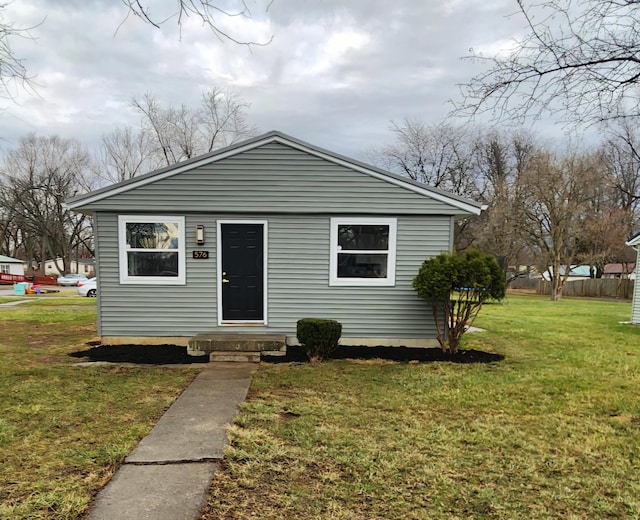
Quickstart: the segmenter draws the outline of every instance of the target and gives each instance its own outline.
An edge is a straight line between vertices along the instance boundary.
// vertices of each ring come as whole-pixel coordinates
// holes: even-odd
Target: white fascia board
[[[628,246],[634,247],[639,246],[640,246],[640,234],[630,239],[630,240],[624,243]]]

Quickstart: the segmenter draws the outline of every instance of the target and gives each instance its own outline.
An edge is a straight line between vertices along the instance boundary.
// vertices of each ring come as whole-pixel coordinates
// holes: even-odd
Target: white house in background
[[[24,281],[24,269],[23,262],[20,260],[6,256],[0,254],[0,283],[9,284]]]
[[[70,261],[68,273],[62,273],[57,266],[62,266],[63,264],[62,259],[58,257],[57,262],[53,260],[48,260],[44,262],[44,274],[47,276],[57,276],[62,274],[75,273],[88,275],[91,273],[95,272],[95,259],[81,259],[77,261]]]
[[[568,280],[582,280],[590,278],[590,266],[586,265],[571,265],[569,273]],[[550,281],[553,270],[553,266],[550,266],[547,271],[544,272],[542,276],[545,281]],[[560,266],[560,276],[564,278],[566,271],[566,266]]]
[[[633,247],[637,254],[634,291],[633,296],[632,305],[631,322],[636,325],[640,325],[640,248],[640,233],[637,233],[626,242],[627,246]]]
[[[23,262],[17,259],[2,255],[0,255],[0,274],[4,274],[17,275],[21,276],[24,275],[24,269]]]

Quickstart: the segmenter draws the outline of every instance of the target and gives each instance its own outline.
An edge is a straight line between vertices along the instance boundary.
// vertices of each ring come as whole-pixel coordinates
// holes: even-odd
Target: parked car
[[[65,274],[67,275],[62,275],[57,278],[58,285],[63,286],[77,286],[79,282],[87,280],[86,274]]]
[[[94,277],[89,279],[83,280],[78,282],[77,287],[77,291],[80,296],[93,297],[97,297],[97,279],[98,278]]]

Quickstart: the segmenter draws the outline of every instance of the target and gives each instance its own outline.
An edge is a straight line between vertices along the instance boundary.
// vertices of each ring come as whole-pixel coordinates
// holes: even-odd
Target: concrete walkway
[[[34,300],[17,300],[15,301],[9,302],[1,304],[0,303],[0,308],[12,308],[25,303],[28,303]]]
[[[254,363],[217,363],[206,367],[161,418],[148,436],[142,439],[109,483],[96,497],[88,515],[87,520],[190,520],[199,518],[206,501],[211,481],[223,456],[226,440],[226,430],[238,411],[239,404],[245,399],[251,380],[251,374],[258,366]]]

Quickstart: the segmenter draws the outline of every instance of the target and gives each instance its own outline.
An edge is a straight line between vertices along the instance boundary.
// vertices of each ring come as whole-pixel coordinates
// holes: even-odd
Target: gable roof
[[[133,189],[209,164],[222,160],[270,143],[279,143],[291,147],[309,154],[388,182],[419,194],[439,201],[458,209],[463,213],[478,215],[482,209],[482,204],[454,194],[413,180],[310,144],[275,130],[262,135],[176,164],[69,199],[66,204],[69,209],[77,209],[84,206]]]
[[[21,260],[17,259],[3,255],[0,255],[0,263],[18,263],[22,264],[24,262]]]
[[[640,245],[640,232],[638,232],[629,239],[626,243],[627,246],[636,246]]]
[[[635,271],[635,263],[630,262],[628,263],[609,263],[604,266],[604,274],[629,274]]]

